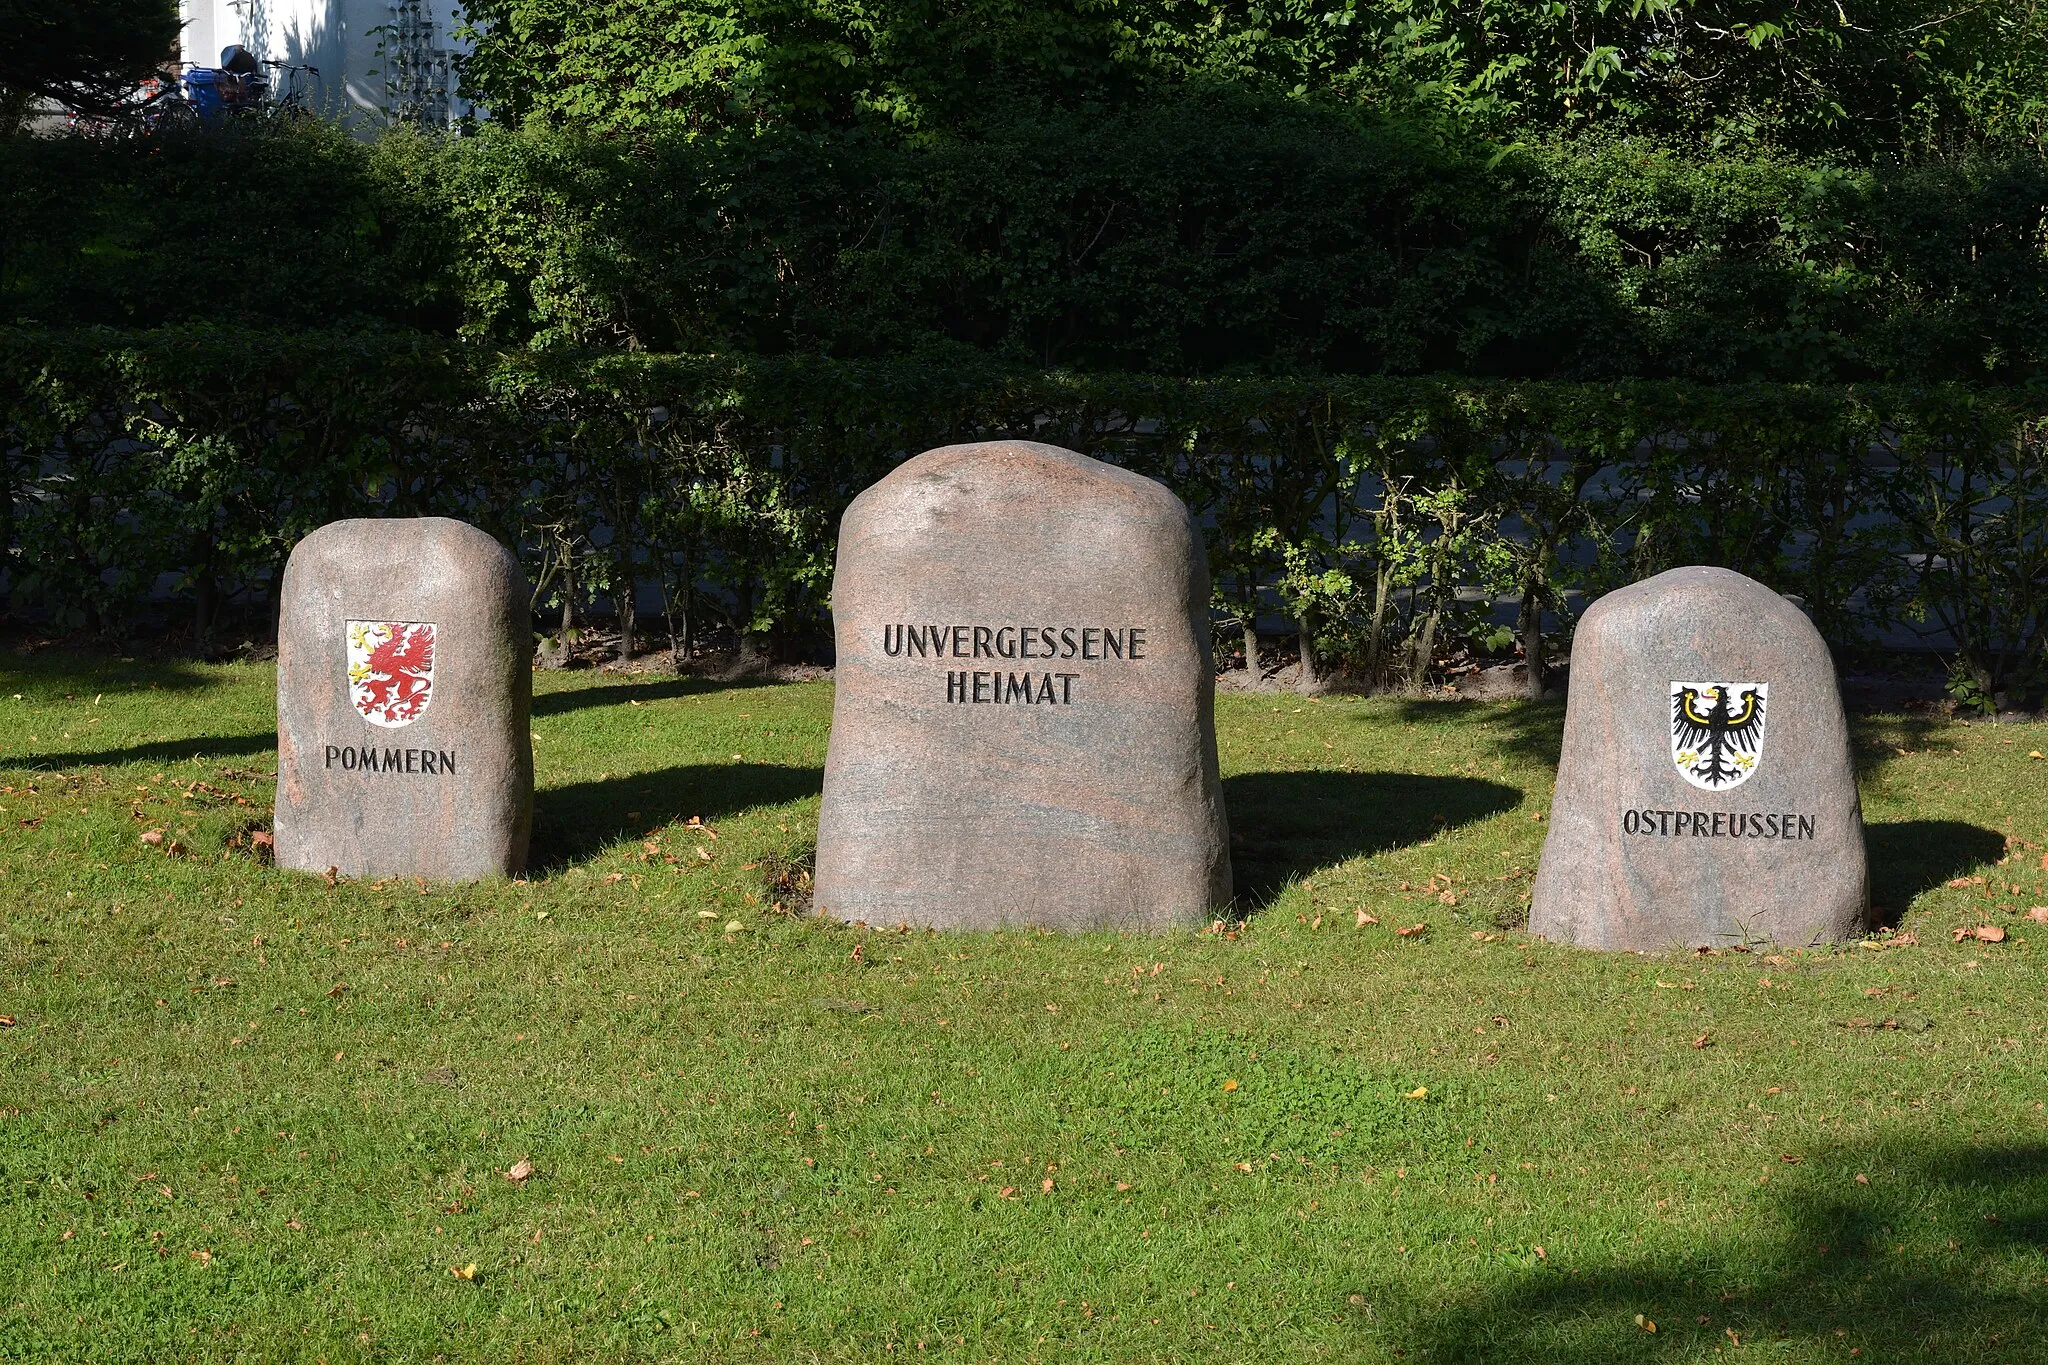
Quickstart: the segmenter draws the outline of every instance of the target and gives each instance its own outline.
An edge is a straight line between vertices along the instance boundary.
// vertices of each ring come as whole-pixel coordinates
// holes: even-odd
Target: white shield
[[[431,623],[364,621],[347,620],[347,675],[351,700],[360,714],[372,724],[387,728],[400,728],[418,719],[430,703],[434,679],[436,627]]]
[[[1689,784],[1707,791],[1726,791],[1744,783],[1760,766],[1765,731],[1768,684],[1760,682],[1702,681],[1671,681],[1670,686],[1670,737],[1672,762]]]

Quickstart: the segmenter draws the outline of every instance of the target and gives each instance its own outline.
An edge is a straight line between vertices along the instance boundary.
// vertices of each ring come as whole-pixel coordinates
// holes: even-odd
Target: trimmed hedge
[[[1957,694],[1975,705],[2039,694],[2048,644],[2048,412],[2015,390],[1662,382],[1564,383],[1431,378],[1196,379],[1015,369],[993,364],[494,351],[410,334],[0,330],[0,448],[4,448],[6,585],[16,609],[116,634],[132,626],[168,580],[203,637],[233,599],[267,600],[289,547],[312,527],[341,516],[445,513],[481,523],[523,554],[552,625],[605,600],[626,607],[659,591],[682,634],[707,616],[753,640],[816,640],[823,623],[838,516],[852,496],[908,454],[942,443],[1010,434],[1062,444],[1163,479],[1207,526],[1219,621],[1288,614],[1312,643],[1312,661],[1343,663],[1382,683],[1421,681],[1449,639],[1494,632],[1484,618],[1500,594],[1522,601],[1522,646],[1538,661],[1567,604],[1679,563],[1723,563],[1798,596],[1837,645],[1919,623],[1952,642]]]
[[[0,143],[0,321],[44,327],[169,327],[195,320],[264,327],[395,326],[500,346],[866,358],[960,356],[1028,367],[1171,374],[1467,374],[1506,378],[2029,384],[2048,368],[2048,162],[2036,155],[1860,166],[1683,154],[1634,140],[1501,148],[1421,125],[1239,90],[1205,90],[1114,114],[995,112],[972,132],[903,140],[861,129],[605,139],[571,131],[493,128],[463,139],[396,133],[363,145],[322,124],[263,123],[138,139],[26,138]]]

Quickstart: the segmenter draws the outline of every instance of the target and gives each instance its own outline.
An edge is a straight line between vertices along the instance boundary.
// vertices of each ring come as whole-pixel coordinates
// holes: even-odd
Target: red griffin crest
[[[402,727],[421,717],[430,702],[434,676],[436,627],[431,623],[349,621],[347,625],[348,672],[351,700],[360,714],[372,724],[389,728]]]

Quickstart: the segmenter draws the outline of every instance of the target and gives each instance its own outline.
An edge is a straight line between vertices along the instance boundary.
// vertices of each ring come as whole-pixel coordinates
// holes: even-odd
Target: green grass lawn
[[[0,1356],[9,1359],[720,1359],[1967,1360],[2048,1360],[2048,929],[2023,915],[2048,899],[2048,729],[1878,719],[1856,725],[1877,901],[1918,943],[1670,957],[1605,956],[1532,942],[1521,932],[1562,715],[1558,707],[1223,697],[1218,720],[1240,883],[1254,911],[1235,933],[1160,937],[864,933],[777,912],[812,845],[830,686],[733,687],[560,675],[538,678],[536,868],[531,882],[463,887],[341,882],[281,873],[255,860],[246,833],[267,826],[274,761],[270,669],[9,657],[0,680],[0,1044]],[[1953,927],[2003,926],[2004,943],[1952,942]]]

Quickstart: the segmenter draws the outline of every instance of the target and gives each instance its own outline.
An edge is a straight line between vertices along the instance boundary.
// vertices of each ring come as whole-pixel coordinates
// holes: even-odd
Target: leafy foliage
[[[0,107],[8,108],[9,118],[0,125],[0,138],[14,131],[12,121],[31,99],[51,99],[82,113],[112,113],[123,107],[137,84],[166,65],[172,57],[179,28],[179,10],[175,0],[0,0]]]
[[[24,139],[0,150],[0,317],[52,326],[155,326],[192,318],[264,325],[397,324],[499,344],[716,353],[995,357],[1011,365],[1166,373],[1460,373],[1509,377],[2023,383],[2048,363],[2048,163],[2026,156],[1847,170],[1765,156],[1713,160],[1625,140],[1531,147],[1499,157],[1408,123],[1373,120],[1295,100],[1218,89],[1124,112],[991,117],[976,138],[881,139],[859,129],[625,139],[531,129],[444,140],[399,133],[367,147],[321,128],[250,128],[129,142]]]
[[[8,583],[17,603],[107,631],[121,628],[163,573],[183,576],[202,635],[233,592],[263,598],[296,537],[340,515],[450,513],[482,524],[527,555],[543,604],[563,607],[565,630],[594,598],[630,603],[656,587],[687,624],[704,614],[752,640],[807,644],[819,637],[839,516],[851,498],[906,455],[938,444],[1012,434],[1060,443],[1166,481],[1207,526],[1218,617],[1243,622],[1284,607],[1299,620],[1312,658],[1345,663],[1376,684],[1420,684],[1449,639],[1479,632],[1497,594],[1521,600],[1523,652],[1535,660],[1572,603],[1678,564],[1726,564],[1799,597],[1826,635],[1844,645],[1920,620],[1952,640],[1959,668],[1989,696],[2038,692],[2048,651],[2048,420],[2024,393],[1971,389],[1385,379],[1197,380],[918,361],[868,362],[487,350],[399,335],[18,331],[0,335],[0,414],[8,463]]]
[[[675,123],[694,133],[875,124],[920,135],[977,127],[990,112],[1133,108],[1200,84],[1246,86],[1390,113],[1443,118],[1490,136],[1528,138],[1588,129],[1715,147],[1738,145],[1853,158],[1982,145],[2041,147],[2047,118],[2048,18],[2034,5],[1948,5],[1935,0],[1676,0],[1517,2],[1513,0],[1049,0],[775,0],[767,5],[724,0],[607,0],[477,0],[468,7],[478,51],[468,70],[473,93],[505,117],[639,134]]]

